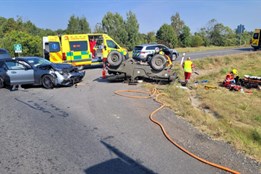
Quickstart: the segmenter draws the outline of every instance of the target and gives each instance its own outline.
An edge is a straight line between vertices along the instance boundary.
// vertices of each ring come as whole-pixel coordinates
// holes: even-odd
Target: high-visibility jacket
[[[192,73],[192,68],[193,64],[191,60],[186,60],[184,63],[184,71],[187,72]]]

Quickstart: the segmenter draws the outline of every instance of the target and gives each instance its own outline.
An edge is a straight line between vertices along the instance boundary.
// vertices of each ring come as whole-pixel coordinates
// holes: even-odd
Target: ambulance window
[[[60,46],[59,42],[50,42],[49,45],[49,51],[52,52],[59,52],[60,50]]]
[[[71,41],[70,44],[70,50],[73,51],[84,51],[88,50],[88,46],[86,41]]]
[[[258,39],[258,35],[260,35],[258,33],[254,33],[253,38],[254,39]]]
[[[118,49],[118,46],[111,40],[107,40],[106,42],[108,47],[111,48]]]

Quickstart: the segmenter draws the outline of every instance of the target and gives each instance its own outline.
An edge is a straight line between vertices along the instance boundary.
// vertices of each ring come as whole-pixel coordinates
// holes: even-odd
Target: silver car
[[[162,44],[143,44],[141,45],[135,46],[133,52],[133,59],[140,61],[142,61],[146,62],[150,60],[153,56],[155,52],[155,48],[159,48],[161,50],[166,54],[172,59],[172,61],[176,60],[178,58],[179,54],[175,49],[171,49],[166,46]]]
[[[26,57],[22,58],[0,59],[0,88],[7,86],[14,87],[12,86],[29,84],[34,85],[42,85],[45,89],[50,89],[56,86],[71,86],[76,83],[80,82],[85,75],[85,71],[80,71],[75,67],[69,64],[56,64],[49,61],[43,58],[37,57]]]

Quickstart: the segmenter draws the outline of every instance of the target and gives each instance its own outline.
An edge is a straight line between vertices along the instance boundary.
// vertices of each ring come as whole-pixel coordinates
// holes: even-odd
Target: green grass
[[[168,85],[164,91],[169,96],[163,100],[169,104],[176,114],[186,119],[200,130],[207,133],[215,139],[221,139],[227,141],[240,150],[260,161],[261,161],[261,91],[256,89],[251,89],[252,93],[243,93],[236,91],[231,91],[219,85],[224,79],[227,72],[234,68],[236,68],[240,77],[246,75],[252,75],[261,76],[261,53],[255,52],[254,53],[242,54],[229,56],[210,58],[194,61],[195,64],[200,75],[198,77],[193,73],[190,85],[194,90],[186,90],[175,87],[180,84],[176,84]],[[204,87],[205,84],[194,85],[193,81],[208,79],[208,85],[219,87],[215,90],[206,90]],[[175,69],[181,78],[183,78],[183,73],[181,67],[177,66]],[[197,102],[197,106],[193,105],[192,98]],[[210,112],[203,112],[207,108]]]
[[[193,47],[179,48],[175,48],[179,53],[183,53],[196,52],[203,51],[216,50],[227,49],[231,48],[235,48],[236,46],[227,47],[215,46],[203,47],[205,46],[201,46],[199,47]],[[248,47],[250,47],[250,45],[245,45]]]

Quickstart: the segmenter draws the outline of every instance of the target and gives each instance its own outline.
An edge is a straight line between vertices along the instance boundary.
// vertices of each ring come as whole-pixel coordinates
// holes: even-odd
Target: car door
[[[34,71],[32,67],[27,63],[25,61],[17,60],[9,60],[11,61],[6,61],[7,72],[6,72],[10,79],[10,85],[17,84],[33,84],[34,82]]]

